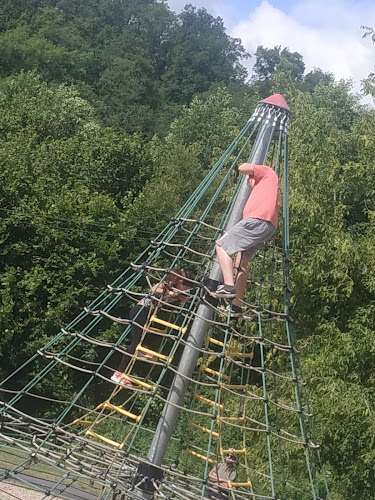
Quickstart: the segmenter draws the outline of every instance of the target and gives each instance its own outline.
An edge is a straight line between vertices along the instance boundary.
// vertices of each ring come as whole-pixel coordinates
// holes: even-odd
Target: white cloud
[[[369,38],[363,39],[363,31],[361,25],[375,26],[375,3],[371,0],[295,0],[293,6],[287,13],[273,5],[287,4],[281,0],[265,0],[256,2],[248,0],[191,0],[192,4],[199,8],[204,6],[212,15],[222,17],[229,35],[240,39],[248,52],[254,53],[258,45],[271,48],[277,45],[302,54],[307,72],[319,67],[324,71],[332,72],[336,78],[353,78],[355,91],[360,91],[360,81],[374,71],[375,57],[375,47]],[[170,9],[180,12],[187,0],[169,0]],[[243,62],[250,72],[255,60],[251,58]],[[234,21],[241,18],[239,22]]]
[[[308,72],[316,67],[333,73],[337,79],[344,78],[352,78],[355,83],[355,90],[360,91],[360,80],[366,77],[373,69],[375,58],[375,49],[370,40],[362,38],[363,32],[360,28],[361,24],[375,24],[375,8],[367,9],[365,13],[354,9],[354,6],[342,1],[326,2],[317,1],[297,4],[289,15],[273,7],[268,1],[264,1],[242,21],[231,29],[231,35],[241,39],[246,49],[251,53],[255,51],[258,44],[268,48],[280,45],[301,53]],[[247,64],[250,68],[254,62],[250,60]]]

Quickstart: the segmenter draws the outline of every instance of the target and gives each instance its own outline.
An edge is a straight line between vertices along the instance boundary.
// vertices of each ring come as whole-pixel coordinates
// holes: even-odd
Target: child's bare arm
[[[160,294],[160,295],[164,293],[164,284],[162,283],[155,285],[150,289],[150,293],[153,293]]]

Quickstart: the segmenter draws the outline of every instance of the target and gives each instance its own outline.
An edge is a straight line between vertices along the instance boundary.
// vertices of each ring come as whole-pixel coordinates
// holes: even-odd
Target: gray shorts
[[[245,252],[249,258],[252,258],[255,254],[274,233],[275,229],[271,222],[253,218],[245,218],[232,227],[230,230],[215,242],[220,246],[231,256],[238,252]]]

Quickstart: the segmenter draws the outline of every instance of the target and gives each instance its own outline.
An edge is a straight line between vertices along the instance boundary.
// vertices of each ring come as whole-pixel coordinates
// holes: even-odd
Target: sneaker
[[[113,375],[111,376],[111,380],[116,383],[123,386],[127,386],[132,387],[132,385],[131,381],[125,378],[123,378],[123,373],[118,371],[115,371]]]
[[[142,352],[141,355],[141,357],[152,360],[155,359],[157,358],[155,356],[148,353],[146,353]]]
[[[121,381],[121,380],[123,373],[118,371],[115,371],[113,375],[111,376],[111,380],[116,383],[120,383]]]
[[[129,387],[133,387],[133,385],[131,381],[125,378],[122,378],[120,384],[120,385]]]
[[[238,318],[242,317],[243,313],[242,308],[239,306],[233,305],[232,303],[232,306],[228,305],[224,308],[219,308],[220,312],[224,315],[226,316],[230,316],[232,318]]]
[[[212,292],[210,292],[210,295],[217,298],[232,299],[236,297],[237,293],[235,288],[236,287],[228,285],[222,284],[217,287],[216,291]]]
[[[140,352],[139,350],[138,355],[141,358],[145,358],[151,360],[153,360],[157,358],[153,355],[149,353],[141,351]],[[149,348],[146,346],[142,346],[147,349]]]
[[[151,360],[155,360],[156,358],[157,357],[151,354],[140,351],[139,353],[139,357],[145,359]]]

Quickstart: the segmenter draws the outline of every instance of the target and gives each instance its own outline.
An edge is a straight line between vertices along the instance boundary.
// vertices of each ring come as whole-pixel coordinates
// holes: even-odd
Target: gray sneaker
[[[222,284],[218,286],[215,292],[209,292],[211,296],[216,297],[214,298],[232,299],[236,297],[237,293],[235,288],[236,287],[228,285]]]

